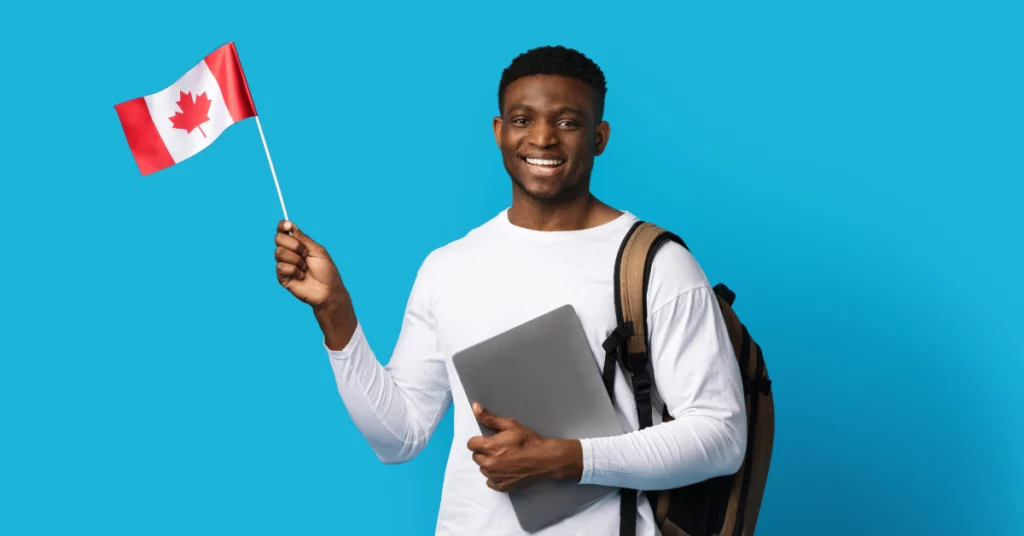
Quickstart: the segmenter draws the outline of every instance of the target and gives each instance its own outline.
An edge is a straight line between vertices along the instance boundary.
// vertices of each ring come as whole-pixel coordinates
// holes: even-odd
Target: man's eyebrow
[[[524,104],[518,104],[507,107],[507,113],[520,112],[535,112],[534,108]],[[571,107],[563,107],[554,111],[554,115],[575,114],[573,115],[581,116],[585,115],[582,111]]]
[[[517,104],[509,107],[507,110],[508,113],[517,112],[517,111],[522,112],[532,112],[533,108],[527,105],[523,104]]]

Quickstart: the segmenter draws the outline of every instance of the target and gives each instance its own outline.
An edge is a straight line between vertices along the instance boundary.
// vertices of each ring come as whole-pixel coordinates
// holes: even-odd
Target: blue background
[[[8,6],[3,17],[3,140],[2,367],[0,371],[0,534],[432,534],[451,431],[450,414],[424,452],[405,466],[381,465],[352,425],[337,394],[316,323],[307,308],[278,286],[274,274],[273,233],[282,212],[254,121],[233,126],[207,150],[180,165],[144,179],[138,174],[117,120],[113,104],[163,89],[217,46],[234,39],[249,79],[291,218],[331,251],[355,297],[358,313],[380,359],[387,361],[416,268],[427,253],[494,215],[509,203],[510,187],[490,131],[500,72],[516,54],[536,45],[559,43],[579,48],[598,62],[609,78],[607,113],[613,134],[593,176],[598,197],[682,234],[711,278],[738,290],[737,311],[764,347],[776,390],[777,440],[759,535],[1019,534],[1024,491],[1021,338],[1022,122],[1021,7],[1010,2],[780,2],[699,4],[499,4],[331,7],[293,2],[262,6],[239,2]]]

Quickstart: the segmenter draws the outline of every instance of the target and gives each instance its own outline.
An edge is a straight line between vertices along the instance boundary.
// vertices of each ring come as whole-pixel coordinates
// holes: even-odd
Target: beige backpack
[[[732,309],[735,294],[722,284],[714,286],[743,377],[748,425],[748,435],[744,463],[735,474],[718,477],[681,488],[647,493],[655,514],[655,520],[663,536],[753,536],[767,479],[774,440],[774,406],[771,384],[760,347],[751,337]],[[603,345],[606,352],[604,381],[610,397],[613,393],[615,364],[621,364],[631,382],[641,429],[652,425],[651,380],[648,368],[649,356],[646,320],[646,289],[652,261],[657,250],[669,240],[687,246],[678,236],[647,222],[637,222],[624,238],[615,263],[615,301],[618,325]],[[620,532],[622,536],[633,536],[636,532],[636,490],[623,490]],[[666,409],[663,420],[672,420]]]

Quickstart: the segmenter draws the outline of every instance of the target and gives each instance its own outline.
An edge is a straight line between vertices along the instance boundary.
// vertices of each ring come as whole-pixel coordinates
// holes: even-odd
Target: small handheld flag
[[[286,219],[287,213],[261,125],[234,43],[230,42],[215,50],[168,87],[156,93],[123,102],[115,106],[131,152],[143,177],[181,162],[207,148],[229,127],[247,118],[255,118]]]

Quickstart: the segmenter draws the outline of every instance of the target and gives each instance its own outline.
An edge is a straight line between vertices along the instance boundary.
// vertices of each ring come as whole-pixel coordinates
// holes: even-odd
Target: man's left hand
[[[482,408],[479,403],[473,403],[474,413],[480,422],[497,433],[490,437],[477,436],[469,440],[467,447],[474,453],[472,457],[487,478],[487,486],[497,491],[506,492],[522,489],[541,481],[551,479],[568,479],[578,481],[582,474],[582,449],[579,441],[543,438],[534,431],[513,419],[497,416]]]

